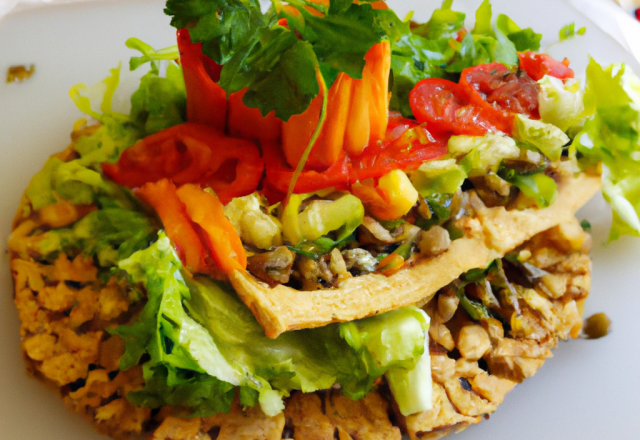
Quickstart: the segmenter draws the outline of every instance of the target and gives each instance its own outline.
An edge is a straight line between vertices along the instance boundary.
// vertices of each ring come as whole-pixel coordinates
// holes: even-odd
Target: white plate
[[[126,39],[134,35],[158,48],[173,44],[174,32],[162,12],[163,2],[150,0],[112,1],[50,7],[13,14],[0,22],[0,73],[3,77],[9,65],[35,63],[37,73],[23,84],[0,84],[0,235],[5,241],[20,197],[32,175],[40,169],[47,156],[66,147],[73,122],[81,116],[69,98],[68,89],[79,81],[90,85],[103,79],[110,68],[122,61],[124,66],[132,53],[123,45]],[[622,439],[640,439],[640,359],[638,339],[640,332],[640,239],[626,239],[605,247],[610,214],[602,199],[598,197],[580,214],[580,218],[588,218],[594,226],[593,275],[592,293],[586,307],[586,315],[604,310],[614,322],[613,333],[598,341],[579,340],[561,344],[537,375],[516,388],[490,419],[454,437],[458,440],[470,439],[481,440],[515,438],[521,440]],[[6,252],[0,268],[0,284],[3,293],[0,299],[0,439],[27,440],[90,440],[103,438],[88,423],[65,408],[59,397],[25,374],[19,347],[18,320],[12,300],[12,285]],[[585,36],[552,48],[551,53],[558,58],[568,56],[577,70],[585,68],[589,53],[602,63],[626,61],[639,73],[639,67],[620,46],[574,9],[558,0],[494,1],[494,11],[505,12],[523,27],[531,26],[544,34],[543,47],[555,41],[559,28],[570,22],[589,27]],[[390,0],[391,6],[404,12],[414,8],[418,20],[426,20],[437,2]],[[456,0],[454,8],[468,13],[470,19],[479,1]]]

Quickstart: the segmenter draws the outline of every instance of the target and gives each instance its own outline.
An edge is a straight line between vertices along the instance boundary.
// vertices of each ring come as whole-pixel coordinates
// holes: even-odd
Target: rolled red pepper
[[[226,129],[227,115],[227,104],[226,93],[218,84],[222,67],[202,53],[202,43],[191,43],[191,39],[187,29],[177,30],[177,37],[181,64],[186,87],[187,101],[187,121],[208,125],[222,131]]]
[[[138,187],[146,183],[166,178],[178,185],[186,183],[200,183],[212,188],[224,203],[228,203],[232,198],[247,195],[255,191],[261,179],[264,167],[258,148],[255,144],[247,140],[226,137],[222,132],[206,125],[191,123],[185,123],[162,131],[138,141],[135,145],[125,150],[117,164],[103,164],[103,170],[108,177],[117,183],[132,188]]]
[[[222,202],[226,204],[236,197],[245,196],[254,192],[258,187],[263,175],[264,164],[260,156],[260,152],[255,144],[247,140],[227,137],[217,139],[208,172],[195,182],[213,189]]]
[[[467,95],[470,102],[482,109],[483,115],[493,123],[497,128],[506,133],[510,133],[513,125],[513,118],[515,113],[524,114],[535,119],[539,118],[539,104],[538,97],[541,87],[528,75],[521,71],[512,70],[499,63],[494,63],[472,67],[464,70],[461,74],[460,85]]]
[[[244,90],[231,94],[228,103],[228,110],[227,131],[230,136],[235,137],[252,140],[269,141],[280,141],[282,134],[282,121],[276,117],[274,111],[263,117],[259,109],[248,107],[242,102],[247,89]]]

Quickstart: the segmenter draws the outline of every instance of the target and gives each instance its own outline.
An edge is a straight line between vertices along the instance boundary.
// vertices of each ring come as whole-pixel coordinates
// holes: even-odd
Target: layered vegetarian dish
[[[540,368],[559,340],[580,336],[582,308],[590,289],[590,237],[573,214],[601,188],[613,211],[611,239],[640,234],[640,81],[624,64],[604,67],[591,60],[584,79],[576,79],[569,62],[539,52],[541,36],[499,13],[495,20],[489,1],[482,2],[471,28],[448,0],[423,24],[396,15],[384,2],[276,0],[265,11],[253,0],[168,0],[165,10],[177,31],[177,46],[159,50],[134,38],[126,44],[141,53],[130,60],[130,69],[146,68],[126,115],[111,106],[121,77],[118,67],[89,93],[83,84],[72,88],[71,97],[88,117],[75,123],[68,148],[49,158],[29,184],[16,215],[9,244],[25,359],[30,371],[59,388],[67,406],[91,420],[99,430],[117,439],[145,434],[154,439],[393,439],[407,433],[412,439],[435,439],[478,422],[497,408],[508,391]],[[102,101],[89,99],[101,89]]]

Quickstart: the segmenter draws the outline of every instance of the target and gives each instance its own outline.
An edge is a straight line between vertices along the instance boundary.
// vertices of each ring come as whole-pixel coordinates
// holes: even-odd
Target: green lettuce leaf
[[[74,144],[74,149],[79,158],[66,162],[54,157],[48,160],[42,170],[33,177],[27,190],[33,209],[37,210],[62,198],[78,205],[85,205],[96,203],[98,199],[113,192],[113,185],[103,180],[100,171],[100,164],[117,162],[123,151],[145,136],[185,121],[186,99],[184,82],[180,68],[173,64],[169,65],[165,76],[160,76],[157,67],[152,64],[152,69],[141,78],[140,85],[131,97],[132,111],[127,115],[114,111],[112,105],[113,98],[120,82],[120,68],[111,69],[109,76],[100,83],[93,87],[94,91],[100,88],[104,90],[99,104],[91,100],[87,95],[88,89],[84,84],[78,84],[71,89],[70,96],[80,110],[101,123],[97,128],[79,137]],[[130,45],[148,52],[147,45],[137,40],[136,45]]]
[[[514,21],[504,14],[500,14],[497,19],[496,28],[498,29],[514,44],[516,51],[520,52],[525,51],[538,51],[540,48],[540,43],[543,35],[534,32],[531,28],[521,29]]]
[[[181,68],[173,63],[168,66],[164,78],[151,70],[141,78],[140,87],[131,95],[131,104],[130,119],[135,122],[138,126],[143,127],[145,135],[149,135],[170,127],[186,122],[186,91]]]
[[[416,171],[410,173],[410,178],[414,186],[421,196],[426,197],[433,196],[439,194],[451,194],[460,189],[464,181],[468,176],[462,166],[458,165],[456,159],[439,160],[426,162],[419,167]]]
[[[516,123],[513,135],[520,143],[535,150],[539,151],[552,161],[556,161],[560,160],[563,147],[570,142],[570,138],[565,134],[563,130],[551,124],[536,120],[531,119],[518,113],[515,118]]]
[[[191,408],[195,415],[208,415],[229,410],[229,386],[239,386],[245,403],[258,402],[266,414],[275,415],[283,409],[282,398],[292,390],[312,391],[328,388],[337,382],[348,397],[361,398],[372,389],[374,382],[390,368],[413,369],[424,351],[427,323],[424,317],[413,307],[346,324],[333,324],[320,328],[286,333],[275,339],[268,338],[250,311],[229,288],[206,277],[191,278],[181,272],[181,264],[167,237],[162,232],[156,243],[120,262],[119,267],[129,274],[131,282],[145,284],[149,299],[137,321],[132,326],[120,326],[114,332],[125,340],[125,353],[121,360],[121,368],[126,369],[140,362],[144,355],[150,356],[144,365],[146,388],[131,395],[131,401],[151,407],[180,403]],[[202,381],[215,396],[223,396],[217,407],[196,386]]]
[[[581,129],[584,124],[585,120],[589,115],[583,101],[584,93],[580,86],[580,83],[571,79],[565,81],[546,75],[537,83],[540,85],[539,104],[539,108],[541,121],[551,124],[570,134],[574,134]]]
[[[587,69],[585,100],[585,107],[596,110],[594,116],[586,122],[583,131],[576,136],[571,149],[578,154],[578,162],[584,169],[602,162],[603,193],[606,200],[611,204],[613,211],[613,223],[609,239],[613,241],[623,235],[640,236],[640,80],[626,65],[612,65],[605,69],[592,59]]]

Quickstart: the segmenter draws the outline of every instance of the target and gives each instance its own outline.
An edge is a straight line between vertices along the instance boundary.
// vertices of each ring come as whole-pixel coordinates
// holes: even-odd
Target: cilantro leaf
[[[326,64],[330,68],[346,73],[354,79],[360,79],[365,65],[365,55],[373,45],[381,41],[385,34],[376,18],[378,13],[368,4],[359,5],[352,4],[340,14],[331,14],[323,17],[319,17],[311,13],[297,2],[290,2],[302,16],[296,17],[283,11],[280,16],[287,19],[290,27],[301,35],[303,39],[310,43],[320,63]],[[328,88],[335,78],[325,78]]]
[[[171,25],[178,29],[187,28],[193,42],[203,42],[203,52],[218,64],[225,64],[237,50],[241,49],[255,34],[265,24],[258,0],[167,0],[165,13],[172,16]]]
[[[273,108],[277,117],[286,121],[293,115],[301,113],[310,105],[311,101],[319,92],[319,86],[317,82],[315,67],[317,61],[314,52],[309,43],[300,40],[282,54],[280,61],[273,71],[260,80],[252,84],[245,96],[244,101],[248,106],[263,109],[268,105],[267,109]]]

